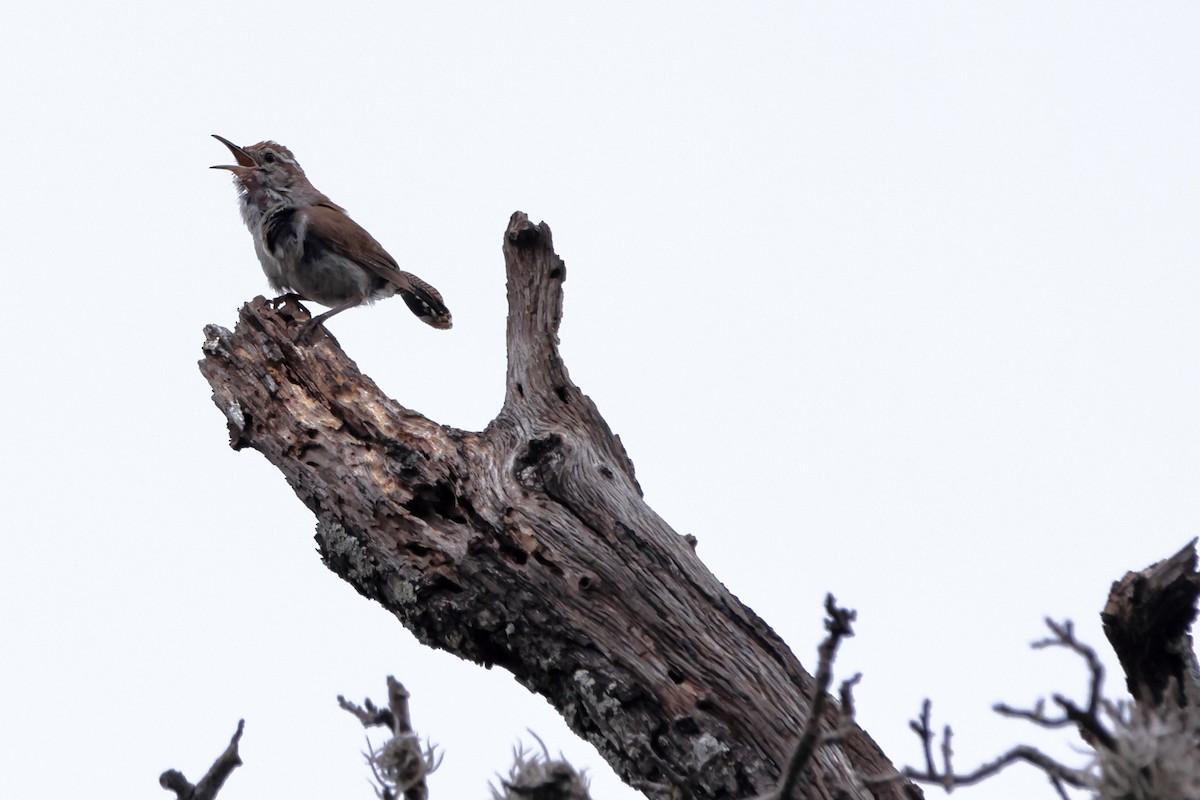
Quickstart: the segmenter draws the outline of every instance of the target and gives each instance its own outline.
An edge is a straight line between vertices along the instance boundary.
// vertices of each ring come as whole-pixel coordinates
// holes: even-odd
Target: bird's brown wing
[[[339,208],[330,204],[312,206],[304,210],[306,235],[313,234],[330,250],[356,262],[395,286],[412,312],[423,321],[435,328],[446,329],[452,327],[452,317],[439,292],[432,286],[413,274],[400,270],[396,262],[372,236]]]

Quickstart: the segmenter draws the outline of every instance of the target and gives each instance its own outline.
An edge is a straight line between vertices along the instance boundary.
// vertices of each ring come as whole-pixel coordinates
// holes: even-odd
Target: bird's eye
[[[266,151],[263,156],[263,160],[267,163],[275,163],[276,159],[276,155],[270,151]]]

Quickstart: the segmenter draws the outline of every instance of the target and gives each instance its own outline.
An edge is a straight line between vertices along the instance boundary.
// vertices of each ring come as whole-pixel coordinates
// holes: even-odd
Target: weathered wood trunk
[[[589,398],[571,382],[557,348],[565,266],[554,252],[549,229],[517,212],[506,230],[503,248],[508,273],[508,369],[505,405],[485,431],[474,433],[442,426],[384,396],[327,335],[310,347],[292,344],[298,310],[257,299],[243,308],[235,332],[209,325],[201,369],[213,387],[215,404],[227,415],[233,448],[252,447],[277,466],[317,519],[317,541],[325,563],[362,593],[390,610],[423,642],[482,664],[503,666],[524,685],[549,699],[577,733],[593,743],[626,781],[654,795],[720,800],[753,796],[774,786],[810,705],[813,681],[781,639],[704,567],[691,545],[645,504],[630,459]],[[803,797],[898,798],[920,794],[905,781],[864,785],[857,776],[889,773],[891,765],[867,734],[853,725],[837,743],[821,747],[801,786]],[[830,733],[839,719],[830,710],[825,727]]]

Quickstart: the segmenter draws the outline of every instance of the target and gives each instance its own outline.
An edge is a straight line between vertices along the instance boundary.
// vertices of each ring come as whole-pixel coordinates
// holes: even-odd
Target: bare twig
[[[932,776],[937,774],[934,762],[932,744],[935,737],[930,724],[931,716],[931,702],[928,698],[923,701],[921,714],[918,720],[909,721],[909,726],[918,736],[921,740],[926,763],[925,774]]]
[[[389,700],[387,709],[377,707],[370,699],[365,699],[361,707],[338,695],[339,706],[356,716],[364,727],[388,727],[393,735],[379,748],[373,747],[368,738],[368,750],[364,755],[377,782],[376,793],[383,800],[392,800],[401,795],[407,800],[427,800],[429,792],[425,778],[439,767],[442,759],[431,743],[422,748],[410,721],[408,701],[410,695],[402,684],[390,675],[387,680]]]
[[[853,688],[862,680],[862,673],[857,673],[842,682],[839,692],[839,696],[842,714],[845,719],[852,720],[855,718],[855,707],[853,697]]]
[[[968,773],[955,773],[951,761],[951,749],[950,744],[952,733],[949,725],[944,728],[942,750],[943,765],[941,769],[937,768],[933,753],[936,736],[931,728],[930,701],[925,700],[920,719],[910,722],[910,726],[922,741],[922,747],[926,763],[925,770],[918,770],[911,767],[904,768],[903,773],[908,779],[940,785],[948,792],[957,787],[972,785],[998,773],[1007,766],[1021,761],[1032,764],[1046,773],[1052,782],[1057,782],[1080,788],[1087,785],[1085,772],[1062,765],[1035,748],[1023,745],[1015,747],[999,757],[980,766]]]
[[[1033,722],[1039,726],[1050,729],[1067,726],[1072,722],[1066,715],[1059,717],[1050,717],[1046,712],[1044,698],[1039,698],[1032,709],[1020,709],[1001,702],[993,705],[993,711],[1002,716],[1023,719]]]
[[[1031,646],[1035,649],[1044,649],[1052,647],[1062,647],[1072,651],[1084,659],[1088,665],[1090,680],[1086,707],[1082,707],[1060,694],[1054,694],[1051,699],[1063,712],[1063,717],[1050,717],[1045,712],[1045,701],[1040,699],[1032,710],[1015,709],[1004,704],[994,705],[994,710],[1002,715],[1027,719],[1042,727],[1055,728],[1071,724],[1077,725],[1085,742],[1093,746],[1100,746],[1110,750],[1115,749],[1115,738],[1099,719],[1103,703],[1103,690],[1104,668],[1095,650],[1076,638],[1073,625],[1069,620],[1059,623],[1047,618],[1045,622],[1054,636],[1034,642]]]
[[[862,673],[857,673],[841,683],[838,690],[839,702],[839,720],[836,727],[833,731],[823,733],[820,737],[818,744],[819,746],[843,743],[852,734],[855,723],[855,711],[853,695],[853,687],[861,681]],[[898,773],[894,774],[899,777]]]
[[[1088,785],[1088,772],[1063,765],[1034,747],[1021,745],[965,774],[955,772],[952,763],[952,729],[947,724],[942,735],[942,766],[937,768],[933,752],[935,737],[931,724],[930,703],[928,699],[923,702],[921,716],[909,724],[921,740],[925,769],[904,768],[903,774],[912,780],[938,784],[948,792],[956,787],[971,785],[994,775],[1011,764],[1025,762],[1033,765],[1045,773],[1061,797],[1066,797],[1065,785],[1081,788]],[[1062,716],[1052,716],[1047,712],[1045,699],[1039,699],[1031,709],[1018,709],[999,702],[992,709],[1001,715],[1028,720],[1041,727],[1054,729],[1075,723],[1082,737],[1091,746],[1114,750],[1116,746],[1114,735],[1101,723],[1100,715],[1105,706],[1102,692],[1104,672],[1100,659],[1094,650],[1076,638],[1071,621],[1059,623],[1047,618],[1046,623],[1053,636],[1032,643],[1033,649],[1063,647],[1082,657],[1088,665],[1090,681],[1087,702],[1082,707],[1061,694],[1052,695],[1052,701],[1062,712]]]
[[[828,696],[828,689],[832,682],[832,666],[842,639],[853,635],[852,624],[856,617],[855,610],[838,607],[832,594],[827,594],[825,601],[826,616],[825,625],[828,634],[818,649],[818,663],[812,702],[800,736],[777,789],[766,797],[787,800],[791,797],[800,776],[812,757],[817,746],[822,743],[820,726]],[[860,676],[856,676],[842,684],[843,698],[847,697]]]
[[[364,699],[363,706],[359,706],[345,699],[342,695],[338,695],[337,700],[340,707],[357,717],[364,727],[382,726],[393,730],[395,722],[390,708],[379,708],[368,698]]]
[[[238,745],[244,729],[244,720],[239,720],[236,730],[227,747],[215,761],[203,778],[195,785],[191,784],[180,771],[173,769],[163,772],[159,780],[161,786],[176,793],[178,800],[213,800],[233,770],[242,764],[238,751]]]

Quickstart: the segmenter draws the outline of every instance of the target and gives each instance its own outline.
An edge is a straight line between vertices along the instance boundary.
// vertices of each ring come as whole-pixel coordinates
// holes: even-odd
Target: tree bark
[[[553,250],[550,230],[518,212],[511,219],[502,244],[508,276],[507,383],[503,409],[482,433],[444,427],[384,396],[326,333],[311,346],[296,346],[290,336],[306,315],[292,303],[277,307],[260,297],[243,307],[235,331],[208,325],[201,369],[213,388],[213,400],[228,420],[233,448],[253,447],[277,467],[317,518],[317,540],[324,563],[363,594],[389,609],[423,642],[479,664],[504,666],[525,686],[549,699],[578,734],[594,744],[623,779],[648,793],[680,798],[730,800],[766,793],[776,784],[812,703],[813,680],[778,636],[704,567],[687,537],[675,533],[643,500],[631,460],[590,399],[572,383],[557,348],[565,265]],[[919,796],[919,790],[904,780],[864,784],[860,777],[890,774],[894,768],[867,734],[852,723],[837,741],[820,747],[799,788],[803,798],[895,798]],[[829,734],[843,721],[832,701],[821,726]]]
[[[1194,539],[1177,553],[1138,572],[1129,572],[1113,584],[1104,610],[1101,615],[1105,632],[1125,673],[1127,689],[1139,706],[1153,708],[1171,704],[1182,707],[1200,707],[1200,666],[1197,662],[1190,630],[1197,613],[1196,606],[1200,591],[1200,575],[1197,571],[1196,539]]]

